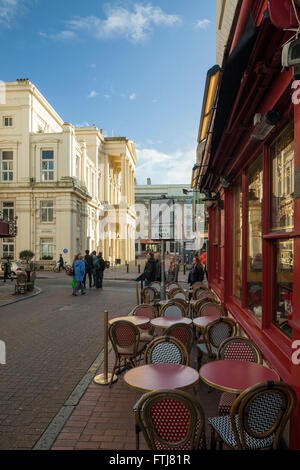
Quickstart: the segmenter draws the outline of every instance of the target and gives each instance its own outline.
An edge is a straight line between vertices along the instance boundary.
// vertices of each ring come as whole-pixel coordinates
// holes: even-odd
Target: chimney
[[[147,178],[147,185],[151,185],[151,178]]]

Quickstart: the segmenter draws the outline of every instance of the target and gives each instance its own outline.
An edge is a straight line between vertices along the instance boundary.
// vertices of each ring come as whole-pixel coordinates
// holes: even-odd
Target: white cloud
[[[24,7],[24,0],[0,0],[0,25],[10,26],[13,19],[23,11]]]
[[[104,96],[107,100],[111,98],[111,95],[107,94],[104,94]]]
[[[206,19],[200,19],[202,20],[198,20],[195,26],[196,29],[203,29],[205,30],[210,26],[211,22],[210,20]]]
[[[54,34],[39,33],[41,36],[50,38],[51,39],[55,41],[66,41],[71,40],[76,38],[76,34],[72,31],[68,30],[64,30],[58,33]]]
[[[140,42],[144,41],[156,26],[162,26],[171,27],[181,22],[180,16],[165,13],[160,7],[156,7],[150,4],[146,6],[135,4],[132,11],[120,6],[118,7],[106,6],[107,17],[104,19],[94,16],[89,16],[71,20],[66,23],[69,29],[81,33],[87,33],[99,39],[113,39],[119,37],[124,37],[133,42]]]
[[[92,90],[88,96],[88,98],[93,98],[97,96],[98,94],[94,89],[93,92]]]
[[[129,95],[129,99],[131,100],[135,100],[136,96],[136,93],[131,93],[133,94]]]
[[[136,145],[136,150],[138,162],[136,169],[136,177],[141,185],[149,176],[152,180],[153,184],[161,184],[165,183],[174,184],[190,184],[192,169],[196,160],[196,149],[179,150],[173,153],[164,153],[155,149],[143,148],[139,145]]]

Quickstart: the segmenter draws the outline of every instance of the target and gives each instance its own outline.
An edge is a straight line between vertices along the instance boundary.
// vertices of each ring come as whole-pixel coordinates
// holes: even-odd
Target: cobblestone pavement
[[[34,289],[34,291],[33,292],[29,292],[25,294],[21,294],[15,295],[14,290],[15,292],[15,280],[12,281],[8,280],[8,281],[4,283],[2,278],[1,280],[0,278],[0,306],[11,302],[15,302],[20,300],[24,300],[39,292],[39,289]]]
[[[43,290],[42,294],[28,300],[1,307],[0,312],[0,340],[6,343],[6,365],[0,365],[0,449],[31,449],[96,359],[103,347],[103,312],[107,308],[111,317],[127,314],[136,303],[135,285],[127,282],[106,281],[103,290],[88,289],[85,296],[72,297],[70,285],[71,280],[64,273],[56,275],[54,279],[38,279],[37,286]]]

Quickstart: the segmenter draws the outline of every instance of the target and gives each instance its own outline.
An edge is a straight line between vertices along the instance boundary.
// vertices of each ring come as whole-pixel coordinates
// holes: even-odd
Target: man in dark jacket
[[[93,265],[93,257],[89,254],[89,250],[86,250],[85,253],[86,253],[84,258],[85,264],[85,274],[83,284],[84,282],[84,288],[86,288],[86,278],[88,274],[89,280],[89,288],[92,288],[92,283]]]
[[[193,267],[189,274],[188,278],[188,282],[191,286],[192,285],[197,282],[202,282],[204,278],[204,272],[201,261],[198,257],[194,257],[193,260]]]
[[[156,275],[156,262],[155,262],[153,253],[147,253],[146,257],[147,261],[146,265],[145,266],[143,274],[142,274],[135,280],[138,281],[144,281],[145,279],[145,286],[148,286],[151,282],[155,281]]]
[[[100,252],[98,256],[99,262],[99,277],[98,275],[99,288],[102,288],[104,273],[104,271],[106,267],[106,263],[102,256],[102,252]]]

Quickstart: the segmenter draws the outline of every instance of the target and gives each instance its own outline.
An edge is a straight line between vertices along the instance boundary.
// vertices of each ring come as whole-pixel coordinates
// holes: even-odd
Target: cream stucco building
[[[29,249],[34,252],[37,264],[46,267],[57,261],[60,253],[68,251],[63,257],[67,262],[71,262],[76,253],[89,249],[103,252],[104,258],[112,263],[119,259],[123,263],[135,259],[135,225],[136,215],[134,209],[134,175],[136,163],[136,156],[134,142],[124,137],[106,138],[96,126],[88,127],[75,127],[71,124],[64,122],[33,84],[27,78],[12,82],[1,83],[0,98],[0,207],[5,218],[18,216],[18,235],[15,239],[4,239],[0,248],[2,257],[9,256],[17,260],[20,250]]]

